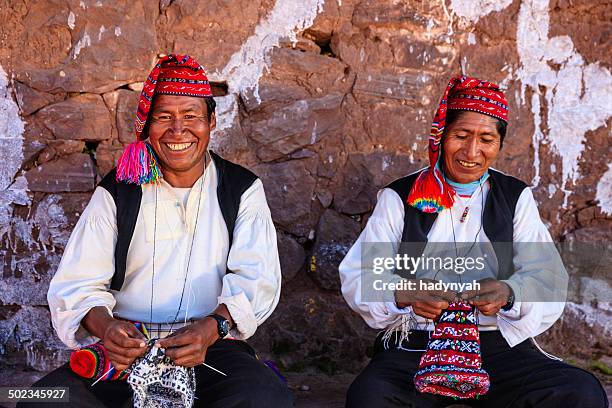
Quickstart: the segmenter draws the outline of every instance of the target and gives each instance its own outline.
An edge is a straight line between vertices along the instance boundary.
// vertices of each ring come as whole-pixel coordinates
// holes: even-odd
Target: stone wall
[[[287,368],[354,369],[361,365],[374,334],[345,304],[339,292],[337,266],[367,220],[381,186],[426,164],[425,146],[433,112],[450,75],[461,72],[501,83],[508,91],[511,112],[509,134],[496,167],[532,184],[543,216],[556,240],[609,241],[612,234],[612,157],[610,127],[612,85],[609,35],[612,29],[612,7],[605,0],[442,0],[438,1],[356,0],[285,0],[183,1],[0,0],[0,258],[3,268],[0,283],[0,363],[46,370],[66,360],[66,353],[50,327],[45,294],[71,230],[100,178],[112,168],[123,146],[132,140],[132,121],[141,84],[159,53],[190,53],[205,66],[220,93],[227,88],[227,95],[218,98],[218,127],[211,142],[217,152],[254,170],[263,180],[278,233],[284,286],[280,305],[252,341],[257,348]],[[577,285],[564,317],[544,339],[552,351],[594,358],[610,353],[611,311],[605,304],[583,302],[583,287]],[[604,292],[610,289],[605,273],[601,280],[581,279],[583,286],[596,286]]]

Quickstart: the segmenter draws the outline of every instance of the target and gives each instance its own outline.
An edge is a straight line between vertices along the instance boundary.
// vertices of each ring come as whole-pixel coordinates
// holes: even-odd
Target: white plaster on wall
[[[98,37],[98,41],[101,41],[103,35],[106,31],[106,29],[104,25],[102,25],[99,30]]]
[[[468,46],[469,45],[476,45],[477,41],[474,33],[469,33],[467,39]]]
[[[526,89],[530,88],[534,94],[531,100],[532,113],[534,117],[535,131],[533,137],[536,171],[533,183],[536,187],[540,180],[539,144],[548,143],[561,158],[562,162],[560,189],[565,192],[564,206],[566,206],[571,191],[571,187],[579,177],[579,160],[584,148],[586,132],[604,126],[611,113],[612,99],[612,77],[607,69],[596,63],[587,64],[576,50],[570,36],[560,36],[549,38],[549,0],[524,0],[521,5],[518,19],[517,44],[521,65],[516,74],[522,83],[521,96],[524,102]],[[547,129],[542,128],[541,106],[545,102],[548,113],[546,119]],[[544,95],[540,94],[540,86],[545,88]],[[559,69],[552,68],[551,64],[559,64]]]
[[[73,49],[73,56],[72,54],[73,59],[76,59],[80,53],[83,48],[91,46],[91,39],[87,31],[85,31],[82,38],[76,43]]]
[[[451,0],[450,8],[454,14],[471,22],[476,23],[480,18],[492,13],[490,12],[500,11],[504,9],[512,3],[512,0]]]
[[[531,105],[535,129],[532,139],[534,154],[535,175],[532,182],[535,188],[540,182],[540,155],[539,148],[541,144],[550,144],[552,150],[560,156],[562,161],[561,179],[556,186],[564,192],[563,207],[567,205],[572,186],[579,178],[579,160],[585,147],[586,133],[605,125],[612,112],[612,77],[609,70],[596,63],[587,64],[575,48],[570,36],[560,36],[549,38],[550,17],[549,12],[549,0],[522,0],[518,17],[517,48],[520,60],[520,67],[516,72],[512,72],[512,67],[508,67],[508,75],[503,84],[514,78],[521,80],[521,100],[524,104],[527,87],[532,90]],[[473,22],[493,11],[499,11],[510,5],[512,1],[475,0],[451,0],[451,7],[454,14]],[[546,119],[542,117],[543,106],[547,111]],[[539,92],[541,87],[545,89],[544,93]],[[544,122],[549,127],[543,128]],[[560,68],[552,67],[553,63]]]
[[[588,304],[569,302],[567,302],[565,308],[565,314],[563,318],[565,319],[574,317],[580,321],[584,321],[589,327],[596,329],[601,330],[602,334],[608,338],[612,335],[612,318],[610,320],[609,303],[602,302],[598,303],[596,308]]]
[[[68,20],[67,23],[70,29],[73,30],[75,27],[76,16],[75,15],[72,11],[70,11],[68,16]]]
[[[253,95],[259,102],[258,83],[265,70],[269,69],[269,59],[268,55],[271,49],[278,46],[282,39],[288,38],[292,41],[296,41],[298,32],[302,31],[312,25],[316,16],[322,9],[324,0],[277,0],[273,8],[266,18],[256,27],[254,34],[249,37],[242,46],[231,58],[220,74],[215,73],[210,75],[212,80],[226,79],[228,86],[228,97],[218,98],[217,127],[216,132],[233,127],[238,111],[238,95],[248,99],[246,92],[251,90]]]
[[[27,194],[27,183],[24,177],[15,177],[23,161],[23,142],[24,124],[19,115],[19,109],[11,94],[11,87],[6,73],[0,65],[0,155],[1,159],[0,164],[0,242],[8,234],[12,215],[13,203],[25,205],[29,204],[30,200]]]
[[[608,169],[601,178],[597,185],[596,198],[601,211],[609,215],[612,215],[612,163],[608,163]]]

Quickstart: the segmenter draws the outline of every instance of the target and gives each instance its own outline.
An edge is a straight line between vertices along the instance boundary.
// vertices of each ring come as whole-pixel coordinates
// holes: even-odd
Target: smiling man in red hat
[[[371,327],[383,330],[375,341],[373,358],[348,389],[346,406],[350,408],[389,407],[445,407],[464,402],[471,407],[607,407],[607,397],[597,379],[591,374],[542,352],[534,338],[551,327],[563,312],[568,276],[545,224],[540,219],[536,202],[528,185],[491,167],[499,155],[507,131],[508,105],[504,93],[494,83],[458,75],[449,81],[434,117],[428,144],[429,166],[395,181],[379,192],[377,204],[358,240],[349,251],[339,267],[343,295],[347,302]],[[399,256],[423,262],[403,271],[404,275],[394,274],[403,265],[391,263],[388,274],[381,270],[379,275],[397,286],[384,293],[369,285],[371,277],[369,255],[375,252],[383,254],[382,259]],[[436,283],[443,283],[454,289],[436,290]],[[435,262],[443,258],[447,266]]]
[[[230,407],[292,407],[292,398],[286,386],[273,371],[257,359],[252,348],[245,342],[272,313],[279,300],[281,277],[275,231],[261,181],[254,174],[208,150],[210,135],[216,124],[214,99],[204,69],[190,56],[170,55],[160,59],[146,80],[139,101],[135,126],[136,141],[127,146],[116,168],[99,185],[71,235],[58,270],[51,282],[48,295],[53,325],[60,339],[71,348],[81,350],[72,354],[71,361],[40,380],[35,386],[69,386],[70,406],[121,406],[132,398],[135,406],[149,406],[171,400],[183,406]]]

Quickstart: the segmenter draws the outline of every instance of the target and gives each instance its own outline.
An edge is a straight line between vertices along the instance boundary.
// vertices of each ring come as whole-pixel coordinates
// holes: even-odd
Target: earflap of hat
[[[441,99],[433,120],[428,142],[429,167],[421,173],[413,185],[407,199],[407,203],[421,211],[427,213],[438,213],[447,208],[453,206],[455,193],[451,186],[447,183],[440,171],[436,168],[436,164],[440,156],[442,137],[445,129],[447,108],[448,95],[453,88],[464,81],[466,77],[457,76],[452,78],[447,85]]]

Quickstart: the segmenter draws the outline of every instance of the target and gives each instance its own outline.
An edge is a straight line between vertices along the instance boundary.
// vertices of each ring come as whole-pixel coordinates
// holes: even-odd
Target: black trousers
[[[483,367],[489,374],[491,385],[487,394],[476,399],[456,399],[420,393],[415,389],[413,379],[423,352],[398,350],[394,345],[387,350],[382,347],[380,335],[375,342],[375,353],[370,362],[354,381],[348,391],[346,408],[446,407],[455,404],[464,404],[471,407],[517,407],[560,408],[565,407],[598,408],[608,407],[608,400],[606,394],[597,378],[587,371],[546,357],[528,339],[511,349],[499,331],[480,332]],[[419,350],[425,349],[428,341],[428,333],[423,331],[412,331],[408,345],[404,342],[403,347]]]
[[[278,408],[293,407],[293,399],[290,391],[274,372],[257,359],[254,351],[246,342],[233,340],[219,340],[207,350],[206,363],[226,373],[227,378],[202,365],[196,367],[196,394],[195,407],[220,408],[267,408],[271,407]],[[90,408],[107,407],[132,407],[132,391],[127,381],[101,381],[91,387],[92,382],[74,374],[67,364],[48,374],[33,385],[35,387],[69,387],[69,403],[60,404],[42,403],[36,404],[19,402],[18,407],[34,407],[39,406],[43,408],[60,407],[86,407]]]

